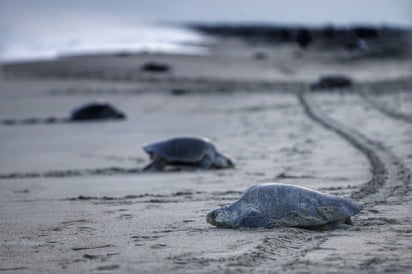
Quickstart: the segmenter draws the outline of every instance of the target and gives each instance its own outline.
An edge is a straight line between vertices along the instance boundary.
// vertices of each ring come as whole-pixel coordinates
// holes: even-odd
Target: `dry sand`
[[[214,272],[235,273],[317,272],[342,273],[410,272],[412,265],[412,195],[411,188],[412,150],[412,73],[410,60],[380,59],[343,62],[324,53],[300,52],[294,48],[251,47],[229,39],[216,46],[212,57],[150,55],[74,57],[48,62],[24,63],[4,66],[0,87],[0,187],[0,271],[14,273],[206,273]],[[253,184],[269,182],[290,183],[346,197],[364,205],[363,211],[353,218],[353,229],[320,232],[294,228],[262,229],[219,229],[206,224],[205,217],[208,210],[237,200],[244,189]],[[154,140],[181,135],[207,136],[217,143],[219,149],[233,158],[237,169],[202,172],[141,173],[139,169],[149,161],[140,145]],[[44,123],[46,117],[66,118],[73,107],[97,99],[106,99],[127,113],[128,120],[120,122],[79,123]],[[358,81],[353,88],[337,92],[309,92],[308,84],[324,73],[345,73]],[[139,72],[140,65],[150,60],[168,63],[173,67],[172,73],[154,74]],[[252,58],[256,50],[269,52],[265,61]]]

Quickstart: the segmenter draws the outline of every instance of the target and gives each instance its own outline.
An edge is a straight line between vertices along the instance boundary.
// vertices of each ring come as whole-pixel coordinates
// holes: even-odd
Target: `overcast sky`
[[[275,0],[35,0],[31,1],[19,0],[0,0],[0,23],[2,28],[21,23],[29,27],[32,21],[48,19],[52,21],[67,20],[71,15],[70,20],[90,15],[158,21],[197,22],[241,22],[319,24],[328,23],[341,24],[356,23],[391,24],[407,26],[412,26],[412,0]]]

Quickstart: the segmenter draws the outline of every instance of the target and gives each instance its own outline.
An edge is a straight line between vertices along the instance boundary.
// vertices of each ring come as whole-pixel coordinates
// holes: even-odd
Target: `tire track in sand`
[[[402,200],[407,194],[410,189],[410,183],[411,173],[397,156],[395,155],[380,142],[373,140],[357,131],[329,117],[322,112],[313,99],[311,95],[306,92],[302,92],[298,94],[299,100],[303,107],[306,114],[316,122],[339,135],[365,155],[370,163],[371,167],[371,172],[372,178],[368,182],[361,186],[360,190],[352,193],[352,198],[359,200],[366,205],[372,204],[385,203],[389,197],[396,197]]]
[[[362,98],[371,106],[379,111],[385,115],[390,117],[394,119],[404,121],[402,122],[412,123],[412,116],[411,114],[407,114],[393,109],[393,108],[388,107],[383,104],[379,102],[379,100],[372,98],[368,93],[364,91],[360,91],[359,93]]]
[[[410,172],[405,166],[402,161],[381,143],[371,139],[352,128],[329,117],[317,106],[311,95],[305,92],[300,92],[298,96],[299,101],[303,108],[307,116],[327,129],[333,131],[366,156],[371,166],[371,179],[359,188],[360,189],[352,193],[352,198],[362,203],[367,209],[377,204],[388,204],[388,198],[395,197],[399,201],[406,199],[410,188]],[[336,234],[330,233],[322,233],[305,230],[290,228],[286,228],[278,231],[273,235],[264,236],[263,241],[251,252],[244,254],[238,258],[231,258],[238,262],[242,262],[246,261],[253,270],[258,270],[262,262],[266,262],[277,261],[270,267],[274,272],[307,270],[311,263],[306,259],[306,255],[313,251],[324,249],[323,244],[331,237]],[[237,265],[231,262],[232,266],[241,266],[241,264]],[[293,242],[289,240],[293,238]]]
[[[367,269],[373,272],[389,271],[410,269],[410,259],[407,250],[411,248],[409,242],[410,220],[407,209],[410,208],[411,200],[411,173],[401,159],[382,143],[363,134],[353,128],[327,116],[316,102],[313,95],[307,92],[301,92],[298,97],[307,115],[316,122],[339,135],[366,156],[370,164],[371,174],[371,179],[361,186],[359,190],[352,193],[353,198],[364,204],[363,216],[358,221],[361,226],[355,227],[356,234],[348,233],[328,233],[322,236],[325,244],[321,243],[315,251],[306,253],[305,259],[296,261],[295,268],[315,269],[320,272],[333,269],[337,271],[344,268],[355,273],[363,272]],[[355,252],[352,245],[344,245],[355,240],[359,244],[360,250]],[[332,252],[322,250],[326,248],[333,248]],[[336,249],[337,244],[341,247]]]
[[[399,200],[403,200],[409,190],[410,172],[404,165],[401,160],[382,144],[343,124],[327,116],[317,105],[310,94],[303,92],[297,95],[306,115],[317,123],[334,132],[365,155],[370,163],[372,178],[352,194],[352,198],[359,201],[367,208],[382,203],[388,203],[387,199],[394,196]],[[211,271],[206,267],[218,264],[228,272],[247,272],[260,270],[265,271],[264,265],[270,264],[270,269],[275,272],[298,271],[306,268],[310,262],[305,260],[306,255],[313,251],[325,249],[322,245],[331,237],[339,234],[317,232],[294,228],[282,228],[273,233],[267,234],[265,230],[259,231],[264,234],[258,245],[242,254],[228,256],[224,258],[209,258],[204,256],[179,258],[179,262],[188,263],[194,261],[206,271]]]
[[[197,256],[182,256],[185,258],[173,258],[179,263],[192,263],[206,272],[212,272],[211,267],[218,265],[219,269],[223,268],[226,272],[230,273],[267,271],[268,263],[272,272],[297,271],[309,269],[311,262],[306,259],[306,255],[313,251],[325,249],[322,245],[331,237],[339,234],[317,232],[294,228],[281,228],[270,234],[265,230],[261,230],[261,242],[256,246],[242,254],[234,255],[232,254],[224,258],[209,258],[203,255]],[[365,155],[370,163],[372,178],[356,191],[352,193],[352,197],[368,208],[380,203],[387,203],[388,197],[394,197],[402,201],[409,190],[410,172],[404,165],[401,160],[382,144],[339,122],[327,116],[317,105],[309,93],[299,93],[298,98],[307,116],[327,129],[333,131]]]

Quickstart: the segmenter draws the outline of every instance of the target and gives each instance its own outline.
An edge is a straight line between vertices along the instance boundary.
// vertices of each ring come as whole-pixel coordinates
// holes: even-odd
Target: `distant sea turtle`
[[[340,75],[328,75],[321,77],[318,81],[310,86],[312,90],[324,89],[343,88],[351,87],[353,85],[353,81],[348,77]]]
[[[169,72],[171,69],[171,67],[167,64],[153,62],[149,62],[144,64],[143,64],[141,68],[142,71],[156,73],[162,73]]]
[[[214,144],[208,138],[188,137],[180,137],[165,140],[153,143],[143,146],[143,149],[150,155],[152,162],[144,168],[144,170],[151,171],[159,171],[164,170],[168,166],[194,166],[202,169],[221,168],[233,168],[234,166],[231,160],[226,156],[217,151]]]
[[[206,219],[208,223],[220,227],[238,228],[241,227],[262,227],[269,228],[282,226],[293,227],[301,227],[315,229],[329,229],[352,224],[350,217],[360,212],[361,208],[345,199],[337,196],[322,193],[302,187],[292,185],[290,184],[270,184],[254,185],[247,189],[239,200],[228,206],[216,209],[208,213]]]
[[[94,103],[90,103],[73,110],[69,119],[71,121],[97,120],[116,119],[124,119],[126,118],[125,114],[118,110],[114,107],[107,103],[103,103],[98,102]]]
[[[303,29],[299,30],[296,36],[296,41],[301,48],[306,49],[312,41],[312,36],[309,30],[307,29]]]
[[[83,121],[103,120],[114,119],[125,119],[126,115],[109,104],[107,103],[89,103],[77,108],[72,111],[70,117],[63,118],[53,117],[44,118],[40,118],[14,119],[8,119],[0,120],[0,124],[9,125],[18,125],[41,124],[48,124],[61,123]]]

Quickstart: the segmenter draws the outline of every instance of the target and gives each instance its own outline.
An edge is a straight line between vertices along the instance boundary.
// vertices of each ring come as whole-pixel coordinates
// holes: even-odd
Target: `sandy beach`
[[[240,39],[219,39],[211,46],[210,55],[114,54],[60,57],[54,60],[2,64],[0,81],[0,273],[309,273],[409,273],[412,266],[412,197],[411,180],[412,158],[412,64],[410,56],[401,58],[362,58],[355,54],[342,51],[301,50],[295,45],[250,44]],[[353,228],[346,230],[316,231],[297,228],[252,229],[226,229],[213,227],[204,220],[208,211],[239,199],[245,189],[254,184],[275,182],[293,184],[348,198],[364,207],[360,214],[353,217]],[[150,161],[142,148],[143,144],[174,136],[206,136],[216,143],[220,151],[230,156],[236,164],[236,169],[184,172],[143,173],[140,169]],[[122,121],[86,122],[44,122],[50,117],[61,119],[68,117],[74,107],[97,100],[108,101],[126,113],[127,119]],[[311,91],[309,85],[325,74],[343,74],[355,80],[353,87],[337,90]],[[145,72],[139,68],[148,61],[170,65],[171,71],[162,73]]]

